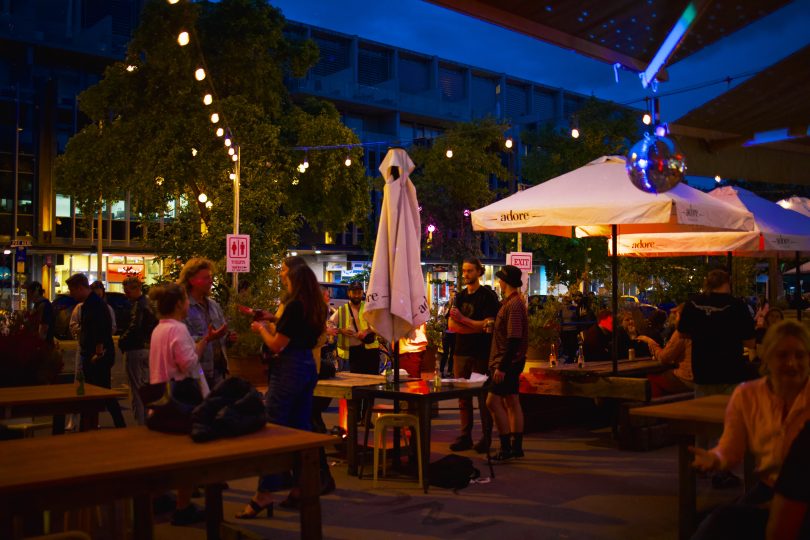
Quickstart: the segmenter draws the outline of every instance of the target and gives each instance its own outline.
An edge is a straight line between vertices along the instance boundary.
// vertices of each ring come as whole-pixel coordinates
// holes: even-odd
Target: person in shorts
[[[522,445],[524,420],[519,398],[519,378],[524,368],[528,346],[528,314],[526,304],[520,292],[522,284],[522,271],[513,265],[505,265],[496,274],[504,298],[494,324],[489,366],[492,380],[486,404],[492,415],[498,430],[501,444],[500,451],[492,458],[497,461],[504,461],[525,456]]]

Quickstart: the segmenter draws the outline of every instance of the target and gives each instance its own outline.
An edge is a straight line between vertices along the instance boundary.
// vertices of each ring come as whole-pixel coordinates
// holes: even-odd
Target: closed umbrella
[[[396,383],[399,376],[398,341],[413,329],[426,322],[430,317],[421,265],[420,247],[421,229],[416,189],[408,177],[415,167],[405,150],[401,148],[390,148],[379,168],[385,181],[383,201],[366,299],[365,311],[366,319],[373,330],[392,344],[394,351],[394,374]]]
[[[605,156],[575,170],[515,194],[472,212],[473,229],[478,231],[529,232],[571,237],[574,227],[577,236],[611,236],[615,244],[620,234],[712,230],[753,230],[753,218],[750,213],[713,198],[684,184],[680,184],[665,193],[648,193],[634,187],[627,175],[624,156]],[[618,263],[615,254],[612,258],[612,296],[614,322],[618,307]],[[617,371],[617,347],[613,339],[613,354],[614,372]]]

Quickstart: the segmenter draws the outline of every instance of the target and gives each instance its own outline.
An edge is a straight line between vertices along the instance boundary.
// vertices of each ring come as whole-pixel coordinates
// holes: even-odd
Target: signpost
[[[246,273],[250,271],[250,235],[228,234],[226,240],[227,272],[238,273]]]

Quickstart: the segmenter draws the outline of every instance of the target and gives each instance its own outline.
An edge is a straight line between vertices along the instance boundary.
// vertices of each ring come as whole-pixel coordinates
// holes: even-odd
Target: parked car
[[[62,340],[73,340],[73,337],[70,332],[69,325],[70,317],[77,303],[72,297],[66,294],[58,294],[52,303],[53,310],[55,338]],[[116,334],[120,335],[129,324],[131,313],[131,304],[124,294],[119,292],[108,292],[105,296],[108,303],[112,309],[115,316],[115,321],[117,330]]]

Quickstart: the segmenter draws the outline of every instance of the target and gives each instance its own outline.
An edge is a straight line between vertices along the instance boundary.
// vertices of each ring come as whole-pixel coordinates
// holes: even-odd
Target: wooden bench
[[[676,438],[668,423],[664,419],[631,415],[631,410],[640,407],[664,404],[694,399],[694,392],[685,392],[650,399],[645,401],[623,401],[619,406],[616,432],[619,450],[647,451],[675,444]]]

